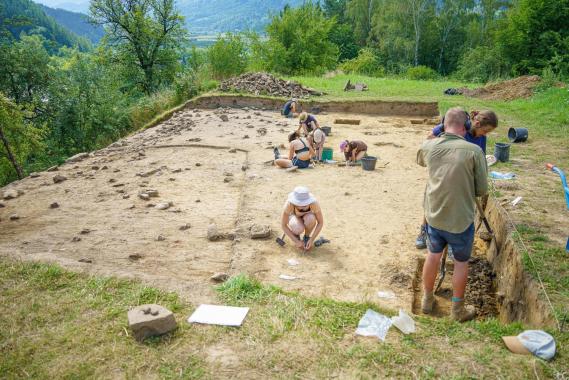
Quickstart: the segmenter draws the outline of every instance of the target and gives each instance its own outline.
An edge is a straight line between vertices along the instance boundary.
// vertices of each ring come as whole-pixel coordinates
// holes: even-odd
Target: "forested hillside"
[[[38,34],[44,37],[53,50],[60,46],[72,47],[76,46],[83,50],[90,48],[90,42],[86,39],[76,35],[58,23],[51,17],[46,14],[41,6],[29,0],[3,0],[0,4],[0,29],[4,32],[10,33],[12,37],[18,39],[21,33],[32,34]]]
[[[46,14],[56,20],[58,23],[77,35],[88,39],[95,44],[103,37],[104,31],[102,27],[93,25],[94,24],[89,23],[87,15],[81,13],[68,11],[63,9],[56,9],[45,6],[41,6]]]

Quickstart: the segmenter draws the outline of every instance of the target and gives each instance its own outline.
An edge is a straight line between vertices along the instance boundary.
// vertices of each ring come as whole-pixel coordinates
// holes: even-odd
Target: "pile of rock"
[[[312,95],[319,96],[324,94],[310,88],[306,88],[293,81],[288,81],[277,78],[270,74],[264,73],[247,73],[240,76],[228,79],[220,83],[219,90],[226,92],[233,92],[231,91],[244,92],[259,95],[265,95],[287,97],[294,97],[298,98],[305,97]]]

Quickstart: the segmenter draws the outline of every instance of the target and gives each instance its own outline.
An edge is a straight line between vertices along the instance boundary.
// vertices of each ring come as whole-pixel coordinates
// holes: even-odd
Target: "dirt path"
[[[263,162],[272,159],[272,146],[286,143],[286,136],[296,125],[296,120],[288,120],[273,112],[250,110],[186,110],[156,127],[126,138],[80,162],[62,165],[57,172],[42,172],[38,178],[27,178],[8,187],[25,192],[20,197],[3,202],[6,207],[0,209],[0,254],[33,260],[53,261],[70,268],[100,274],[139,278],[152,284],[179,291],[193,302],[212,301],[213,293],[209,278],[214,272],[249,273],[264,281],[307,294],[354,301],[373,300],[385,306],[411,310],[413,292],[411,284],[417,255],[414,240],[422,213],[421,204],[426,172],[414,163],[416,150],[430,127],[425,125],[413,125],[406,119],[331,114],[317,116],[322,125],[333,126],[327,145],[334,148],[335,159],[339,159],[338,144],[344,138],[365,140],[370,154],[379,156],[378,166],[389,165],[373,172],[364,172],[360,167],[344,168],[328,165],[289,174]],[[296,185],[307,185],[321,203],[325,220],[323,234],[333,242],[306,254],[298,253],[289,242],[283,249],[273,242],[279,231],[279,215],[287,195]],[[249,228],[254,223],[269,225],[273,231],[271,240],[250,240]],[[214,222],[222,233],[235,233],[235,240],[207,241],[207,226]],[[362,119],[360,126],[339,126],[332,123],[338,116]],[[394,300],[378,299],[377,290],[391,290],[397,295]],[[158,190],[158,196],[143,201],[137,194],[148,189]],[[170,201],[174,204],[167,211],[148,206]],[[51,179],[58,173],[68,179],[56,185]],[[280,273],[299,277],[294,281],[279,280]],[[301,263],[293,268],[286,261],[293,257]],[[19,220],[8,220],[13,213],[18,213]],[[227,115],[228,121],[221,121],[220,114]],[[56,201],[60,208],[49,208]],[[186,223],[192,227],[181,231]]]

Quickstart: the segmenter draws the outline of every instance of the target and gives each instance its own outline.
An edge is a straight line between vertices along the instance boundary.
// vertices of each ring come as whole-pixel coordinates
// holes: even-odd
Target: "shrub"
[[[438,73],[434,70],[429,67],[420,65],[418,66],[409,68],[406,73],[407,79],[420,80],[434,80],[438,79]]]
[[[208,53],[208,58],[213,76],[217,79],[222,79],[240,74],[244,72],[247,66],[247,60],[248,60],[245,43],[240,35],[237,35],[229,33],[224,37],[220,37],[215,44],[210,47]]]
[[[347,73],[354,73],[371,76],[379,77],[384,76],[384,68],[381,66],[379,61],[371,49],[361,49],[357,57],[346,61],[340,65],[340,69]]]
[[[505,77],[509,73],[509,69],[504,62],[505,61],[497,48],[490,48],[486,46],[479,46],[475,48],[468,50],[460,59],[456,75],[459,79],[479,83],[483,83],[499,79]]]

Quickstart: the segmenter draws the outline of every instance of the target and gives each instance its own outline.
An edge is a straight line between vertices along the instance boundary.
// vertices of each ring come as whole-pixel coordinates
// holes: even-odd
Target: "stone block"
[[[157,304],[147,304],[135,307],[128,312],[128,320],[129,326],[136,340],[141,342],[148,337],[162,335],[174,330],[177,326],[174,315],[171,311]]]

